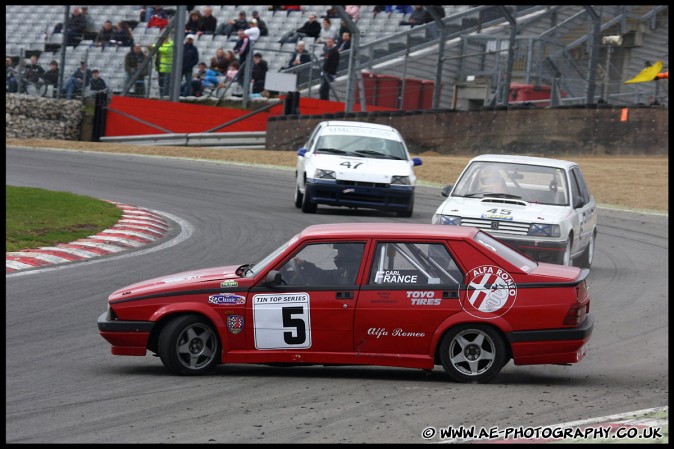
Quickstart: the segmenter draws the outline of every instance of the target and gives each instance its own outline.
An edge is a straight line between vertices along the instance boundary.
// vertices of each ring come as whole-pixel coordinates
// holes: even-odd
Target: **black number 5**
[[[304,320],[297,318],[292,318],[292,314],[302,314],[305,309],[301,306],[297,307],[286,307],[282,308],[283,327],[295,327],[297,336],[293,336],[293,332],[291,331],[284,332],[284,341],[288,344],[303,344],[306,340],[306,332]]]

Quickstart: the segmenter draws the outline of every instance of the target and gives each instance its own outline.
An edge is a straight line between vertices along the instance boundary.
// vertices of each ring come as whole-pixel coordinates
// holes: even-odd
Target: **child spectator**
[[[59,74],[58,63],[55,59],[49,62],[49,69],[45,72],[44,77],[46,84],[53,86],[55,90],[58,84]]]
[[[90,86],[91,91],[95,94],[102,93],[107,93],[108,87],[104,79],[100,76],[99,69],[95,68],[91,71],[92,77],[91,81]]]
[[[252,81],[252,93],[261,93],[264,89],[266,74],[268,71],[268,64],[263,58],[261,53],[256,52],[253,56]]]

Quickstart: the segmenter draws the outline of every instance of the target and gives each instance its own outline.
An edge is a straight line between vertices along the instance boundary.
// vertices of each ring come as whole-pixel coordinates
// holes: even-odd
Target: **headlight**
[[[316,169],[314,176],[315,178],[322,179],[336,179],[335,172],[335,171],[330,170]]]
[[[410,177],[408,176],[392,176],[391,183],[392,185],[396,184],[397,185],[410,185]]]
[[[558,225],[546,224],[542,224],[532,223],[527,234],[527,235],[531,236],[548,237],[561,237],[560,226]]]
[[[461,225],[461,217],[459,216],[444,215],[440,214],[435,214],[432,219],[432,224],[452,225],[459,226]]]

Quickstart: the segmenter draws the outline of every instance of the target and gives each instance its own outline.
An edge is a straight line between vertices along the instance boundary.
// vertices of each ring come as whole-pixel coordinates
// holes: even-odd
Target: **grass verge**
[[[6,186],[6,252],[18,251],[69,242],[95,234],[114,225],[122,217],[122,211],[115,205],[104,201],[84,196],[61,192],[55,192],[37,188]]]

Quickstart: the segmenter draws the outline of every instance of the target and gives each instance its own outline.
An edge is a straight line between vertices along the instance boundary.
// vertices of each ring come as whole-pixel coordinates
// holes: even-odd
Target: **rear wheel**
[[[508,361],[508,357],[505,344],[499,333],[491,327],[479,324],[467,324],[456,326],[448,331],[443,337],[440,344],[440,358],[444,369],[452,380],[464,383],[484,383],[494,378]]]
[[[197,315],[190,314],[180,316],[170,321],[162,331],[159,338],[158,352],[164,366],[171,371],[180,375],[200,375],[211,371],[220,361],[221,347],[217,333],[206,319]]]

